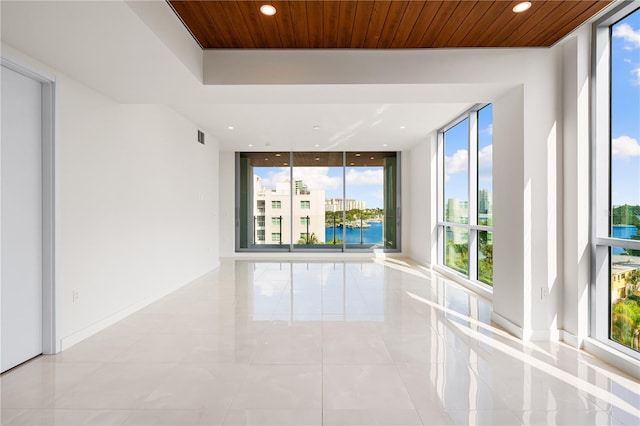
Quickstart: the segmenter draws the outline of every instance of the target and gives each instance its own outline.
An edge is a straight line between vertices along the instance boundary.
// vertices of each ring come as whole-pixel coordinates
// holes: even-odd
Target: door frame
[[[61,346],[58,337],[58,323],[59,301],[57,284],[58,280],[58,264],[56,255],[58,247],[58,224],[56,219],[58,208],[58,160],[57,156],[58,146],[56,119],[56,84],[55,77],[24,62],[8,57],[3,54],[0,58],[0,64],[6,68],[41,83],[42,97],[42,203],[43,213],[42,244],[43,248],[42,259],[42,322],[42,344],[43,354],[54,354],[60,352]]]

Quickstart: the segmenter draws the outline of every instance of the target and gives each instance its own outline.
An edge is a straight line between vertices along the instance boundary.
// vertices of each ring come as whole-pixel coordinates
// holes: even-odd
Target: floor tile
[[[118,410],[64,410],[42,409],[31,409],[22,411],[18,416],[8,419],[2,416],[2,425],[28,425],[32,426],[37,425],[61,425],[70,426],[81,425],[102,426],[123,425],[129,415],[128,411]]]
[[[72,388],[63,392],[54,402],[52,408],[63,409],[136,409],[159,386],[166,380],[166,375],[176,366],[172,364],[146,363],[114,363],[103,365]]]
[[[241,386],[232,403],[232,409],[307,409],[322,408],[322,366],[318,365],[254,365],[249,366],[248,378]]]
[[[249,366],[240,364],[185,364],[175,366],[165,373],[165,378],[139,403],[138,408],[159,410],[168,409],[175,410],[228,409],[242,384],[248,380]]]
[[[148,410],[139,410],[130,412],[126,419],[122,424],[127,426],[146,425],[179,426],[200,424],[201,412],[197,410]]]
[[[344,363],[361,364],[389,364],[393,362],[380,333],[352,332],[347,331],[339,332],[327,330],[323,332],[322,341],[322,348],[323,362],[326,364]]]
[[[359,410],[376,409],[383,407],[390,409],[404,409],[413,410],[414,406],[404,385],[394,365],[333,365],[329,364],[323,366],[323,401],[325,409],[354,409]]]
[[[382,425],[390,426],[395,425],[400,426],[423,425],[419,415],[415,409],[397,409],[380,408],[376,409],[325,409],[323,412],[323,425],[348,425],[359,426]]]
[[[308,426],[322,425],[322,412],[320,409],[306,410],[296,409],[298,410],[284,409],[247,409],[243,410],[230,410],[222,424],[225,425],[260,425],[269,426],[274,425]]]
[[[323,425],[492,425],[507,424],[640,425],[640,389],[636,380],[588,354],[559,342],[524,342],[492,324],[490,303],[442,277],[403,258],[359,261],[256,262],[248,260],[223,260],[219,268],[59,354],[51,356],[41,356],[0,376],[1,424],[58,425]]]

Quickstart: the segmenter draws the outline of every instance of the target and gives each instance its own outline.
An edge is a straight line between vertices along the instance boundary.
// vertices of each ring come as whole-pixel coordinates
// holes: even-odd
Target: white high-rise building
[[[362,210],[366,209],[366,203],[367,202],[353,199],[331,198],[325,199],[325,207],[326,211],[343,211],[346,204],[346,210],[358,209]]]
[[[325,191],[317,189],[311,190],[299,179],[292,183],[287,179],[281,182],[277,182],[274,189],[269,189],[263,186],[261,177],[256,175],[254,179],[254,214],[255,244],[289,244],[292,240],[294,244],[301,243],[313,240],[312,234],[318,243],[325,243],[325,214],[324,203]],[[293,222],[293,234],[290,230]],[[289,196],[293,189],[293,197]],[[291,214],[293,206],[293,216]]]

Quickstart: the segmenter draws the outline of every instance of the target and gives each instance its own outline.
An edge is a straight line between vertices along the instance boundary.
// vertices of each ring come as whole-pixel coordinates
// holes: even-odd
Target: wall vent
[[[197,138],[198,142],[204,145],[205,143],[205,136],[203,132],[199,130],[197,132]]]

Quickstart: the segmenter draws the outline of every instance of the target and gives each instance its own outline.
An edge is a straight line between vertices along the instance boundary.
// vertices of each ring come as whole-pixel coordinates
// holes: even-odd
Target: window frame
[[[478,112],[491,103],[484,103],[475,105],[440,129],[437,136],[437,264],[448,272],[459,278],[470,281],[474,284],[492,292],[493,286],[478,280],[478,249],[479,239],[478,235],[480,231],[493,232],[493,226],[478,225]],[[468,223],[446,221],[445,210],[446,203],[445,196],[445,133],[465,120],[468,120],[468,190]],[[468,274],[466,275],[445,264],[445,254],[446,232],[447,227],[454,228],[462,228],[468,232]]]
[[[383,185],[383,190],[388,189],[392,195],[389,199],[393,200],[393,210],[382,207],[393,220],[393,246],[385,242],[391,241],[383,231],[383,246],[361,247],[356,244],[348,243],[346,236],[346,228],[341,229],[335,236],[340,243],[327,245],[323,248],[311,248],[298,245],[293,239],[287,243],[258,245],[250,241],[251,234],[255,235],[255,222],[247,223],[245,214],[251,215],[255,206],[247,198],[253,189],[253,181],[246,182],[243,158],[247,155],[261,153],[251,151],[243,152],[239,151],[235,152],[235,252],[292,252],[315,251],[362,253],[382,252],[387,253],[402,253],[402,184],[403,180],[402,159],[402,151],[381,150],[372,152],[379,153],[394,159],[394,161],[383,165],[387,186]],[[296,203],[298,195],[292,186],[291,191],[287,198],[288,204],[273,207],[273,203],[281,200],[272,200],[272,210],[277,210],[283,208],[288,211],[288,215],[283,215],[284,220],[290,217],[290,222],[283,226],[281,238],[295,235],[295,216],[308,210],[304,208],[300,209]],[[341,219],[337,217],[341,221],[345,221],[346,216],[347,194],[346,176],[348,167],[346,162],[347,156],[356,151],[331,151],[331,153],[339,153],[342,158],[342,192],[343,208],[335,213],[341,213]],[[288,155],[289,161],[285,164],[288,169],[289,180],[293,180],[294,170],[297,166],[294,160],[294,154],[307,151],[290,151],[286,153],[281,151],[276,154]],[[269,210],[265,203],[266,215],[278,213]],[[271,154],[276,152],[266,152],[263,154]],[[388,225],[387,230],[392,228]]]
[[[611,144],[612,140],[611,127],[611,76],[612,56],[611,41],[612,35],[611,26],[640,9],[640,1],[623,2],[594,23],[592,32],[591,95],[591,113],[590,152],[591,160],[590,181],[591,197],[590,204],[591,276],[589,294],[589,336],[600,343],[639,362],[640,353],[611,339],[611,248],[616,247],[631,249],[640,249],[640,241],[615,238],[611,235],[612,206],[611,193]]]

